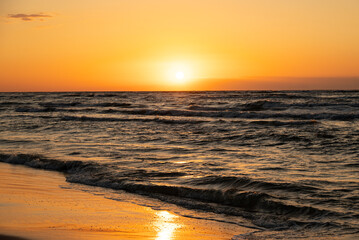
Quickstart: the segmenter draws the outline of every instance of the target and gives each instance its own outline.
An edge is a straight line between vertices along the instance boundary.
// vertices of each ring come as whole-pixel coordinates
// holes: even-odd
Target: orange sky
[[[359,89],[359,0],[303,0],[299,1],[277,0],[192,0],[78,0],[74,1],[66,0],[1,0],[0,5],[0,91],[100,91],[145,90],[214,90],[279,89]],[[177,79],[179,72],[183,79]]]

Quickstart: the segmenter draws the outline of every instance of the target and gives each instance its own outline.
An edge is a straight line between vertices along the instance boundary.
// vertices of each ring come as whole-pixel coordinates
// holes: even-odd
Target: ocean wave
[[[0,102],[0,106],[7,106],[20,105],[25,104],[23,102],[11,101],[3,101],[5,102]]]
[[[35,107],[26,106],[22,107],[19,107],[15,109],[15,112],[24,113],[45,113],[49,112],[53,113],[66,112],[68,113],[73,112],[71,113],[78,112],[96,112],[96,109],[90,108],[72,108],[62,107],[62,108],[58,106],[58,107],[51,106],[45,107]]]
[[[274,126],[292,126],[311,125],[318,124],[321,122],[314,120],[302,120],[298,121],[292,120],[287,121],[271,120],[254,120],[249,122],[249,123],[255,125]]]
[[[131,95],[134,93],[132,92],[111,92],[105,93],[107,92],[104,92],[100,93],[96,93],[94,96],[94,97],[99,98],[128,98],[130,94]]]
[[[309,99],[313,98],[313,95],[308,95],[307,92],[303,91],[303,92],[296,91],[292,92],[287,92],[269,91],[270,92],[265,91],[263,92],[257,92],[262,94],[258,94],[260,97],[265,98],[274,98],[279,99],[277,98],[284,99]]]
[[[307,120],[332,120],[349,121],[359,119],[359,113],[353,113],[355,112],[347,113],[322,112],[316,113],[289,113],[271,112],[267,113],[263,112],[249,112],[245,111],[237,112],[223,111],[225,112],[201,111],[179,110],[155,110],[146,108],[146,109],[120,110],[115,112],[128,115],[139,115],[172,116],[195,117],[200,117],[223,118],[233,118],[256,119],[260,119],[279,118],[284,119]]]
[[[320,189],[313,187],[300,184],[289,183],[285,183],[267,182],[258,180],[254,180],[247,177],[225,176],[226,177],[218,176],[214,176],[210,176],[192,179],[186,183],[197,186],[206,185],[217,185],[224,189],[235,189],[239,188],[247,190],[279,190],[287,192],[305,193],[307,194],[316,192]]]
[[[79,183],[93,186],[97,186],[119,190],[124,190],[128,192],[145,195],[156,198],[171,200],[167,197],[173,197],[181,199],[191,199],[203,202],[213,203],[242,209],[244,211],[248,212],[253,211],[290,217],[314,217],[318,219],[321,217],[327,217],[331,215],[337,215],[336,213],[326,210],[322,210],[309,206],[296,206],[283,203],[274,197],[264,192],[230,190],[214,189],[208,189],[194,188],[186,186],[162,185],[158,185],[149,183],[145,183],[141,181],[132,181],[126,178],[124,179],[122,175],[109,177],[109,173],[91,173],[89,174],[76,174],[68,175],[67,178],[68,182]]]
[[[14,110],[17,112],[25,112],[32,113],[49,112],[53,112],[58,111],[60,110],[53,107],[47,107],[41,108],[31,107],[25,106],[27,107],[19,107]]]
[[[231,105],[228,102],[223,104],[223,106],[218,106],[218,104],[213,106],[209,105],[203,105],[191,103],[188,108],[189,110],[196,111],[221,112],[237,112],[242,111],[251,112],[264,111],[268,110],[273,111],[283,111],[289,109],[306,109],[311,108],[311,109],[327,107],[340,110],[346,109],[353,110],[349,108],[358,108],[359,104],[355,103],[347,103],[339,102],[335,103],[331,102],[297,102],[285,103],[280,101],[260,100],[255,101],[248,101],[245,103]]]
[[[38,105],[46,108],[50,108],[63,107],[72,107],[81,105],[81,102],[76,101],[72,101],[70,102],[48,102],[38,103]]]
[[[102,102],[104,103],[99,103],[91,105],[91,106],[102,107],[113,107],[126,108],[130,108],[134,106],[130,103],[120,102]]]
[[[249,111],[254,111],[275,110],[283,110],[291,106],[291,105],[284,104],[280,102],[277,102],[265,100],[261,100],[259,101],[251,101],[244,103],[240,104],[236,104],[233,106],[224,106],[220,107],[208,106],[203,106],[196,104],[192,104],[187,108],[190,110],[209,111],[224,112],[228,112]]]
[[[203,123],[208,121],[201,120],[187,119],[171,119],[151,118],[128,118],[108,117],[96,117],[80,116],[82,117],[74,116],[64,116],[60,118],[62,119],[60,120],[67,121],[82,121],[103,122],[154,122],[166,124],[198,124]]]
[[[231,177],[227,178],[223,177],[211,177],[200,179],[203,181],[197,181],[197,185],[209,184],[213,187],[203,188],[197,188],[192,186],[186,185],[177,186],[175,185],[159,185],[139,180],[143,177],[151,178],[176,177],[184,175],[177,172],[160,173],[162,172],[147,172],[143,170],[132,172],[123,172],[111,171],[108,165],[92,162],[70,161],[63,161],[45,158],[39,155],[23,154],[0,154],[0,161],[13,164],[20,164],[34,168],[57,171],[66,173],[66,179],[70,182],[121,190],[157,198],[164,199],[171,197],[183,199],[191,199],[209,203],[213,203],[242,209],[247,214],[253,211],[260,213],[279,215],[290,217],[318,218],[339,215],[332,211],[318,209],[311,206],[290,205],[283,202],[274,196],[264,192],[253,191],[255,185],[260,185],[268,189],[281,189],[288,188],[295,192],[298,189],[303,190],[301,186],[267,183],[261,183],[244,178],[240,179]],[[213,184],[219,182],[228,186],[228,183],[244,186],[246,186],[246,190],[242,190],[231,188],[214,188]],[[234,212],[238,212],[237,208]]]
[[[288,108],[290,106],[280,103],[282,102],[275,102],[266,100],[262,100],[260,101],[256,101],[243,104],[241,111],[255,111],[272,110],[283,110]]]
[[[96,168],[100,165],[92,162],[72,161],[62,161],[53,159],[49,159],[44,157],[40,155],[32,154],[4,154],[0,153],[0,161],[7,163],[23,165],[34,168],[40,169],[57,171],[61,172],[72,173]]]

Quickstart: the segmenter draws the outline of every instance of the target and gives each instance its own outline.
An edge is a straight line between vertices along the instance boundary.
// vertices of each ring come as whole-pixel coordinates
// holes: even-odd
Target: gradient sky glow
[[[359,89],[359,0],[302,0],[298,1],[278,0],[180,0],[78,0],[74,1],[66,0],[1,0],[0,5],[0,91],[100,91],[145,90],[220,90],[273,89]],[[180,71],[184,76],[184,81],[176,81],[176,75]]]

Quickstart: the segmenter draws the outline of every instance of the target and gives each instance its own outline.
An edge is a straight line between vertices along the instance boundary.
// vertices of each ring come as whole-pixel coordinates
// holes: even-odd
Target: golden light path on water
[[[156,213],[156,221],[154,224],[157,230],[157,233],[156,240],[171,240],[174,235],[176,229],[182,226],[176,222],[176,218],[178,218],[177,216],[166,211],[160,211]]]

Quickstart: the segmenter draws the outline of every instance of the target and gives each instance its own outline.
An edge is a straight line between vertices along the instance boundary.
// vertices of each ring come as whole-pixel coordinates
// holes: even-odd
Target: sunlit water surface
[[[194,210],[201,217],[252,227],[262,235],[275,233],[279,236],[309,237],[324,236],[355,236],[359,230],[359,91],[269,91],[265,92],[156,92],[72,93],[0,93],[0,161],[65,172],[68,181],[140,194],[163,202],[164,210],[171,210],[168,203]],[[168,220],[166,229],[159,232],[158,239],[166,239],[176,227]],[[170,215],[157,218],[170,218]]]

